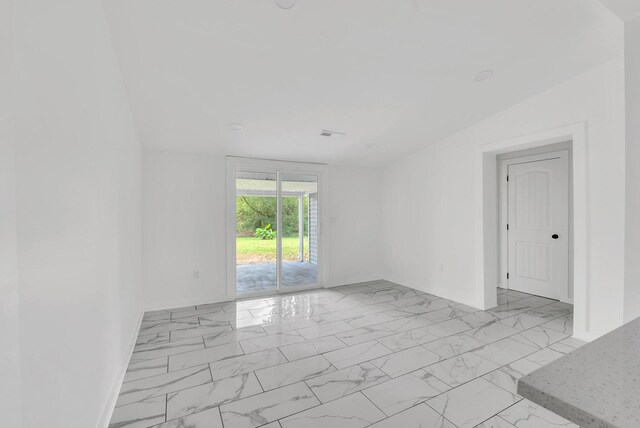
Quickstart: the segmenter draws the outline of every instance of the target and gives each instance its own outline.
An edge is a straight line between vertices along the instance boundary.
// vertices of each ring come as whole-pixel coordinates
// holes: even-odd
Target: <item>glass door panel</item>
[[[260,292],[277,291],[278,281],[277,233],[278,227],[277,173],[265,172],[236,171],[236,289],[238,295]]]
[[[281,270],[281,290],[294,287],[315,286],[318,282],[318,177],[314,175],[290,174],[283,173],[280,177],[282,201],[281,234],[282,261]]]

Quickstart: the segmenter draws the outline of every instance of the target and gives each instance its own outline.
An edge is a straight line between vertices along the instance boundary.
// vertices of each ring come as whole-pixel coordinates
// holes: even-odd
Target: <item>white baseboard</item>
[[[104,408],[97,425],[98,428],[108,428],[117,400],[129,363],[132,354],[134,350],[144,313],[140,313],[138,321],[130,339],[129,344],[121,362],[119,372],[112,385],[108,400]]]
[[[218,303],[235,300],[235,297],[225,296],[211,296],[209,297],[202,297],[196,298],[194,297],[161,302],[156,302],[145,305],[145,312],[148,311],[163,310],[182,307]]]
[[[600,337],[602,335],[598,335],[590,332],[582,331],[575,331],[572,335],[573,338],[587,342],[590,342]]]

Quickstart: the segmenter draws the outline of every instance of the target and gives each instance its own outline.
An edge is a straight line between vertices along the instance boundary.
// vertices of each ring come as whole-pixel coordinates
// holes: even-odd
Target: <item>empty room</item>
[[[0,426],[19,428],[640,428],[640,1],[627,0],[0,0]]]

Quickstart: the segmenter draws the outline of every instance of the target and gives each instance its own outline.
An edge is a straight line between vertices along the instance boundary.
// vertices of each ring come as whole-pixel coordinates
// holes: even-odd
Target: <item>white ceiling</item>
[[[348,165],[382,166],[563,81],[620,53],[620,21],[594,0],[301,0],[290,10],[279,9],[273,0],[104,0],[105,7],[137,124],[145,146],[166,149]],[[473,81],[477,71],[495,69],[494,79],[480,83]],[[347,136],[326,138],[318,135],[324,129],[345,132]],[[236,133],[227,127],[232,122],[244,123],[244,130]]]

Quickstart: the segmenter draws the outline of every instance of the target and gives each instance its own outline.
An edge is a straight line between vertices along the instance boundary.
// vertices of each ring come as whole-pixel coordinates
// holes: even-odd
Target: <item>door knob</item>
[[[552,237],[554,239],[558,239],[559,237],[559,235],[557,234],[553,234]]]

